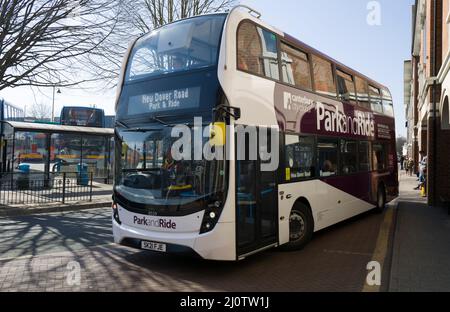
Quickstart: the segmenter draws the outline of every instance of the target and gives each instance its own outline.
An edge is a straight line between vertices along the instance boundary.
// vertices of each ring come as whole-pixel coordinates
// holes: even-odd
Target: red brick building
[[[413,10],[413,22],[412,55],[411,60],[405,61],[405,104],[408,132],[408,155],[414,159],[416,165],[414,169],[418,170],[418,163],[421,159],[418,151],[425,151],[428,156],[427,181],[429,205],[440,205],[445,197],[450,198],[450,112],[449,108],[450,86],[450,10],[450,0],[416,0]]]

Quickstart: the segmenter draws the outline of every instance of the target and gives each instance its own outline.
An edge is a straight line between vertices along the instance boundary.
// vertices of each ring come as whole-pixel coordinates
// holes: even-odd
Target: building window
[[[380,91],[379,89],[372,86],[369,86],[370,101],[372,110],[379,113],[383,113],[382,101],[381,98]]]
[[[277,45],[277,39],[276,35],[257,26],[250,22],[243,22],[240,26],[238,32],[238,62],[237,66],[239,70],[245,71],[254,74],[278,80],[279,78],[278,50]]]
[[[336,140],[324,139],[319,139],[317,147],[318,151],[318,165],[320,172],[320,177],[328,177],[337,175],[338,161],[338,145]]]
[[[291,135],[289,134],[285,136],[285,157],[286,177],[286,181],[292,181],[314,177],[315,172],[314,161],[314,137],[300,137],[297,135]]]
[[[282,68],[283,80],[284,82],[297,87],[308,90],[312,90],[312,83],[310,65],[309,60],[307,54],[296,49],[286,44],[282,43],[281,46],[281,54]]]
[[[336,97],[336,89],[334,77],[331,63],[317,56],[313,55],[312,57],[313,63],[313,67],[315,87],[317,93],[329,96]]]
[[[339,70],[337,70],[337,77],[338,93],[340,100],[352,103],[352,104],[356,104],[356,97],[355,84],[352,76],[343,72]]]
[[[347,175],[355,173],[358,171],[357,164],[357,141],[341,140],[340,148],[341,164],[341,172],[343,175]]]

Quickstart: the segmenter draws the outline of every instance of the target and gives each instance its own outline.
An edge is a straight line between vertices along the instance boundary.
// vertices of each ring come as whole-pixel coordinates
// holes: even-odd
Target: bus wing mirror
[[[241,109],[239,108],[235,108],[237,107],[233,108],[234,112],[234,116],[235,120],[239,120],[241,117]]]
[[[241,117],[241,109],[237,107],[234,107],[225,105],[221,105],[214,109],[214,112],[223,112],[225,115],[233,117],[235,120],[239,120]]]

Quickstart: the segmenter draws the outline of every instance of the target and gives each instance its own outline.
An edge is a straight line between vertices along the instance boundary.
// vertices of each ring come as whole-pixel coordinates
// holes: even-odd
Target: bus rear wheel
[[[286,251],[294,251],[303,249],[307,245],[311,239],[313,234],[313,219],[309,209],[307,206],[301,203],[297,203],[292,210],[289,219],[290,238],[290,242],[285,245],[281,246],[281,250]]]

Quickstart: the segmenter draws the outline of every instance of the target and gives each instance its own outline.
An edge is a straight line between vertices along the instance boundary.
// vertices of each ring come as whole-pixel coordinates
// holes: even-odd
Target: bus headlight
[[[121,221],[120,220],[118,211],[118,207],[116,203],[113,203],[112,206],[113,217],[116,222],[120,225],[121,225]]]
[[[221,212],[223,208],[222,206],[223,204],[219,201],[217,201],[211,204],[210,204],[206,210],[204,215],[200,232],[200,234],[203,234],[212,231],[218,223]]]

